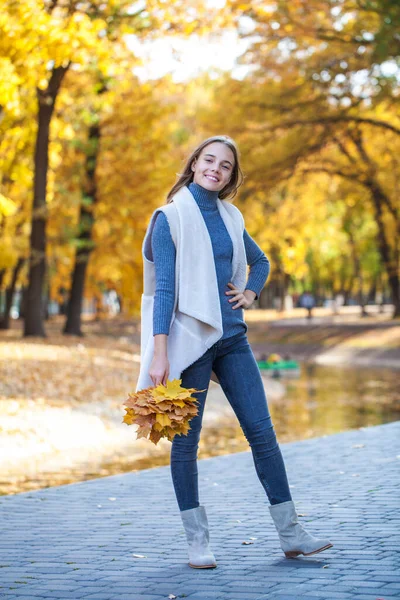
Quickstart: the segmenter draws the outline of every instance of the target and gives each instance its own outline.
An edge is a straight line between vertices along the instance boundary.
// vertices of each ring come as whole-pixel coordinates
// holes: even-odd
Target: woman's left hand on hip
[[[246,290],[242,292],[237,288],[235,287],[233,283],[229,282],[227,285],[231,288],[230,291],[225,292],[226,295],[233,295],[233,297],[228,300],[230,303],[237,302],[237,304],[231,307],[233,310],[241,307],[247,310],[252,304],[256,295],[255,293],[250,290]],[[250,297],[253,296],[253,298]]]

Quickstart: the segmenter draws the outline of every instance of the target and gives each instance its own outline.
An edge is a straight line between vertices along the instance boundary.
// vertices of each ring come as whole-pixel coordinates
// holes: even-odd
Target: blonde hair
[[[178,180],[171,189],[167,196],[166,204],[173,202],[172,197],[183,187],[190,184],[194,178],[194,174],[191,168],[193,161],[199,157],[203,149],[210,144],[216,142],[221,142],[228,146],[232,151],[235,159],[231,177],[228,183],[219,193],[218,197],[221,199],[233,199],[237,193],[237,191],[244,181],[244,176],[239,163],[240,156],[239,151],[233,139],[228,136],[223,135],[219,135],[208,138],[196,147],[187,159],[183,172],[179,176]]]

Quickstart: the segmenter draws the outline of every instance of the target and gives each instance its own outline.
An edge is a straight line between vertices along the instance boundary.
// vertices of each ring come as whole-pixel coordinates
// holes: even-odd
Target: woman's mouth
[[[205,175],[206,178],[210,180],[215,182],[219,182],[219,179],[214,176],[210,175]]]

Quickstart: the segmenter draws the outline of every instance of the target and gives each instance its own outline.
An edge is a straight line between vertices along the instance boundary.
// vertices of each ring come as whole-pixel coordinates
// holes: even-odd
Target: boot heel
[[[286,551],[285,554],[286,558],[295,558],[303,553],[299,551]]]

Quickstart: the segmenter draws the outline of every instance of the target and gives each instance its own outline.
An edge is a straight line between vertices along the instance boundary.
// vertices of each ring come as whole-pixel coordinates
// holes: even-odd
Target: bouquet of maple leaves
[[[146,437],[156,445],[162,436],[172,441],[176,434],[187,434],[190,428],[189,422],[198,412],[197,399],[190,394],[206,391],[181,387],[182,379],[175,379],[171,381],[167,380],[166,386],[161,385],[146,388],[135,393],[130,393],[128,398],[123,404],[127,407],[123,422],[129,425],[138,424],[137,438]]]

